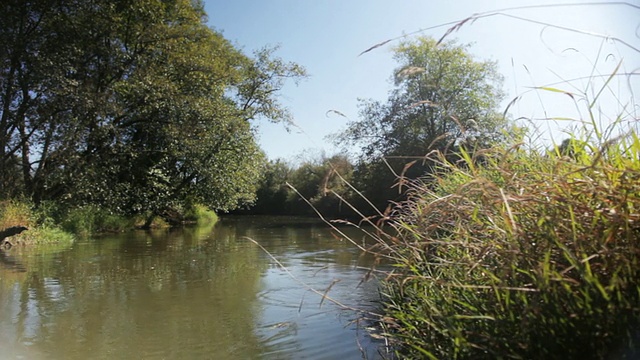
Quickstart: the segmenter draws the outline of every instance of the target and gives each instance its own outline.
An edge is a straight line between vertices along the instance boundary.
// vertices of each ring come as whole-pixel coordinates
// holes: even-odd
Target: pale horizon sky
[[[511,117],[538,119],[548,117],[585,118],[584,109],[577,110],[571,98],[565,94],[530,90],[536,86],[546,86],[556,83],[553,87],[576,93],[594,86],[601,85],[622,60],[618,73],[633,73],[637,75],[616,77],[609,85],[614,88],[615,98],[608,89],[601,95],[605,123],[619,114],[638,119],[640,102],[635,100],[640,89],[640,53],[630,47],[640,48],[640,0],[621,3],[612,1],[593,3],[570,1],[559,3],[553,1],[461,0],[454,1],[308,0],[205,0],[205,9],[209,17],[209,24],[247,54],[266,46],[280,46],[276,55],[287,61],[294,61],[306,68],[310,76],[296,87],[293,83],[286,85],[281,94],[281,101],[293,114],[296,127],[287,132],[282,124],[258,123],[259,142],[269,158],[292,160],[323,153],[329,157],[340,150],[325,137],[344,129],[348,120],[358,120],[358,99],[373,99],[385,101],[391,86],[389,80],[395,66],[391,50],[396,40],[360,56],[361,52],[380,42],[434,26],[464,19],[474,14],[519,6],[554,4],[556,6],[510,10],[466,24],[448,38],[471,44],[470,52],[480,60],[496,60],[505,79],[503,88],[507,94],[504,107],[517,95],[521,98],[510,110]],[[533,124],[539,128],[547,140],[561,141],[565,137],[559,130],[570,122],[534,120]],[[629,44],[538,24],[536,21],[599,35],[619,38]],[[440,39],[449,26],[443,26],[418,33]],[[562,81],[588,76],[597,79],[590,86],[585,79],[566,84]],[[334,115],[326,116],[328,110],[337,110],[349,119]],[[557,4],[582,4],[578,6],[557,6]],[[408,40],[418,35],[407,35]]]

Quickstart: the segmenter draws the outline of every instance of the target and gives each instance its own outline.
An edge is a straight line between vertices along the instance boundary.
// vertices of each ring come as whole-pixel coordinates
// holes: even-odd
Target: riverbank
[[[640,140],[634,131],[627,135],[601,141],[589,146],[583,141],[571,140],[551,151],[519,147],[493,149],[474,156],[463,153],[464,162],[452,163],[443,158],[437,158],[441,166],[435,183],[414,182],[409,192],[409,199],[398,206],[391,223],[399,233],[389,249],[397,267],[387,278],[384,288],[384,326],[388,336],[405,358],[609,358],[634,358],[640,355],[640,345],[637,333],[640,322]]]
[[[150,228],[160,228],[174,226],[181,224],[214,223],[218,220],[217,214],[203,206],[196,205],[180,213],[175,212],[172,219],[167,220],[159,216],[154,217],[149,222],[149,216],[143,215],[130,217],[114,214],[94,206],[90,206],[66,210],[62,210],[53,204],[46,204],[36,207],[26,201],[9,200],[0,202],[0,230],[16,227],[24,227],[23,231],[2,240],[2,245],[5,249],[15,246],[24,246],[50,244],[68,244],[73,242],[75,237],[84,237],[104,233],[117,233],[141,228],[145,225]]]

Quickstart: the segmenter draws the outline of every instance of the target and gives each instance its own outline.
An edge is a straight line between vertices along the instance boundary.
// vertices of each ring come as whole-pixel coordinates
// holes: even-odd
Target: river
[[[78,241],[66,249],[44,248],[13,250],[0,254],[0,359],[369,359],[380,358],[381,344],[367,335],[363,328],[368,325],[356,312],[344,309],[310,290],[306,286],[313,288],[348,306],[360,309],[375,309],[378,294],[375,280],[361,283],[373,259],[361,255],[353,245],[335,236],[326,225],[312,219],[259,217],[223,217],[216,225],[147,232],[138,231]],[[266,249],[267,253],[247,238],[253,239]]]

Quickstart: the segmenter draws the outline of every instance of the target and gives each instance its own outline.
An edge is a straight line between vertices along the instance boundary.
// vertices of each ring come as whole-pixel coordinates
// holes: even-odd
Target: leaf
[[[506,119],[506,114],[507,116],[508,111],[520,98],[521,97],[517,96],[515,98],[510,101],[510,102],[506,107],[503,113],[503,119]]]
[[[568,91],[567,91],[560,89],[551,87],[547,87],[541,86],[543,87],[534,87],[534,89],[542,90],[547,91],[565,94],[575,100],[574,94]]]
[[[438,107],[438,104],[428,100],[423,100],[411,104],[409,107],[409,108],[413,108],[424,104],[434,107]]]
[[[369,48],[360,53],[358,56],[360,56],[375,49],[384,45],[392,41],[394,39],[388,39]]]
[[[329,114],[335,114],[344,118],[348,118],[345,114],[337,110],[336,110],[330,109],[332,110],[328,110],[325,114],[326,117],[329,117]]]
[[[609,83],[612,79],[618,72],[622,64],[622,58],[614,70],[607,79],[603,85],[600,89],[598,93],[594,98],[591,103],[590,102],[589,108],[593,108],[597,101],[600,96]]]
[[[547,119],[549,120],[566,121],[577,122],[581,121],[581,120],[573,118],[567,117],[552,117]]]

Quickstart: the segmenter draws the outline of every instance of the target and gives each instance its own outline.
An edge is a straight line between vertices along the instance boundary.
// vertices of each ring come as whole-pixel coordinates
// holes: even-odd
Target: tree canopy
[[[390,189],[395,179],[387,164],[399,175],[408,162],[436,151],[448,154],[463,146],[471,150],[484,147],[500,139],[508,121],[497,111],[503,96],[501,89],[502,78],[497,71],[496,62],[475,60],[466,47],[451,41],[440,43],[429,37],[419,37],[413,40],[405,41],[394,47],[394,58],[399,63],[392,77],[394,86],[386,102],[367,100],[361,102],[359,120],[349,122],[347,130],[337,136],[337,143],[354,145],[360,148],[360,164],[355,178],[360,182],[359,186],[379,205],[399,195],[397,189],[394,196]],[[424,158],[421,163],[417,163],[404,175],[418,177],[430,172],[431,163]]]
[[[97,204],[121,213],[160,212],[189,203],[200,202],[214,209],[229,210],[254,199],[264,155],[256,143],[251,120],[262,119],[278,122],[290,122],[290,115],[277,100],[277,93],[288,79],[298,80],[306,75],[303,67],[274,57],[273,49],[265,48],[249,57],[237,49],[218,32],[206,26],[206,15],[200,2],[188,0],[67,0],[6,0],[0,7],[0,151],[0,197],[26,196],[36,201],[55,200],[74,205]]]

